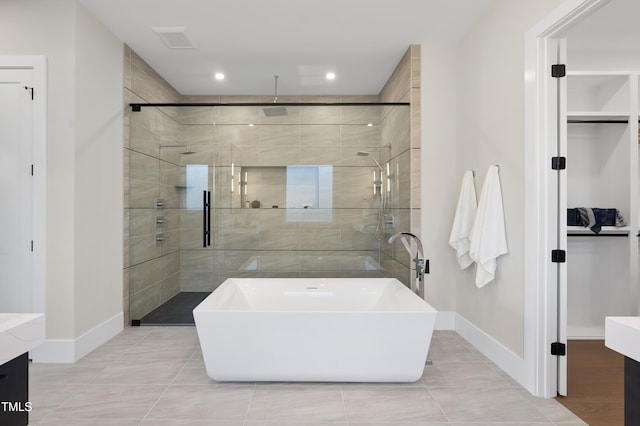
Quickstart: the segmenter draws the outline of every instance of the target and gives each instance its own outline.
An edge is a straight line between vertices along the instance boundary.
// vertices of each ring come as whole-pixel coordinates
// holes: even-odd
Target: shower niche
[[[289,165],[285,166],[242,166],[234,177],[237,182],[238,197],[241,208],[274,208],[297,209],[319,209],[332,210],[334,202],[334,165]]]

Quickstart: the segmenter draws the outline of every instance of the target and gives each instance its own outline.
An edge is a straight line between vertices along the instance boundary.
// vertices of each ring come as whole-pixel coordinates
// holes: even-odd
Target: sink
[[[33,349],[43,343],[45,339],[45,318],[44,314],[34,313],[0,313],[0,365],[4,364],[20,355]]]
[[[640,362],[640,317],[605,317],[605,346],[634,360]]]

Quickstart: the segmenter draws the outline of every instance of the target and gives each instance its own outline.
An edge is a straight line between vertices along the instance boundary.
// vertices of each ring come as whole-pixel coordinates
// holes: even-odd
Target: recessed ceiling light
[[[218,80],[224,80],[225,76],[222,72],[216,72],[214,75],[215,79]]]
[[[328,72],[326,75],[326,79],[329,80],[334,80],[336,78],[336,74],[332,72]]]

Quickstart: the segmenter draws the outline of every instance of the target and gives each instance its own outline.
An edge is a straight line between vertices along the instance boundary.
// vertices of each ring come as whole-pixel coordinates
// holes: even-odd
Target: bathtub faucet
[[[399,232],[389,237],[388,243],[392,244],[395,240],[399,238],[411,257],[413,254],[410,242],[407,241],[407,236],[416,241],[417,250],[413,260],[415,264],[416,276],[416,292],[420,297],[424,299],[424,274],[429,272],[429,262],[423,258],[423,247],[419,238],[414,234],[407,232]]]

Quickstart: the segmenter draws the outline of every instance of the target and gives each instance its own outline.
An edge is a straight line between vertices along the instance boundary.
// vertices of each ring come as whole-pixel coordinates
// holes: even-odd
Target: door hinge
[[[566,75],[566,65],[564,64],[555,64],[551,66],[551,76],[555,78],[559,78],[567,76]]]
[[[32,253],[34,250],[34,242],[32,239],[30,244],[31,250]]]
[[[566,169],[566,157],[552,157],[552,169],[555,170],[562,170]]]
[[[552,250],[552,262],[557,263],[562,263],[566,262],[566,251],[557,249],[556,250]]]
[[[565,356],[566,354],[566,345],[563,343],[558,342],[554,342],[552,343],[551,344],[551,355],[561,356]]]
[[[31,168],[31,176],[34,176],[34,166],[32,163]]]
[[[26,90],[29,90],[31,93],[31,100],[34,100],[34,88],[32,87],[24,86],[25,91]]]

